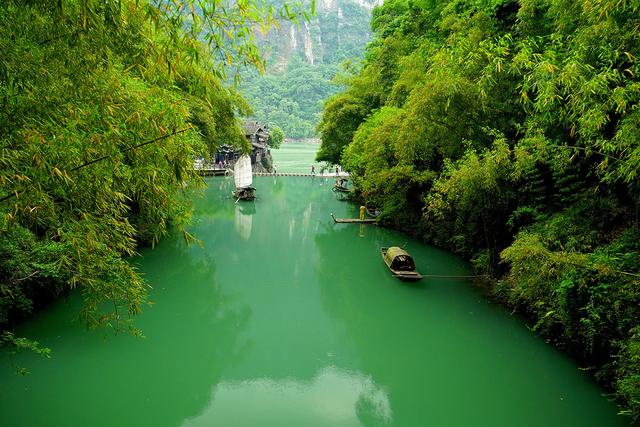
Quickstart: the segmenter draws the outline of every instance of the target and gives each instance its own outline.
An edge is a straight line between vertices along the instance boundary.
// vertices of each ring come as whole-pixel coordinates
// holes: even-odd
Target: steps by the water
[[[233,174],[231,170],[214,168],[196,168],[198,169],[193,169],[197,172],[196,173],[202,176],[221,176]]]
[[[219,163],[205,163],[201,160],[197,161],[194,161],[194,165],[193,170],[198,174],[202,176],[222,176],[232,174],[232,169],[224,167]]]

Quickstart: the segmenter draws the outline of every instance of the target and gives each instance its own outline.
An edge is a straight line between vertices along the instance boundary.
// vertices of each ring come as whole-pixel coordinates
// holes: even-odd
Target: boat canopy
[[[237,161],[234,168],[234,179],[236,188],[244,188],[252,186],[252,175],[251,160],[248,155],[242,155]]]
[[[390,267],[395,270],[406,271],[415,271],[415,266],[414,262],[412,258],[406,251],[399,247],[389,247],[387,253],[387,257],[390,262]]]

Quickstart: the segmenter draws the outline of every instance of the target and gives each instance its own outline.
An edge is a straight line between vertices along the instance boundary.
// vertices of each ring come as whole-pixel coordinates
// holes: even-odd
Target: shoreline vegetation
[[[633,2],[569,2],[562,0],[501,0],[471,1],[389,0],[372,12],[373,36],[360,69],[353,72],[344,90],[326,101],[319,129],[323,141],[316,160],[341,165],[352,176],[358,201],[379,207],[379,222],[412,234],[469,259],[479,274],[490,274],[495,280],[488,285],[491,296],[532,321],[534,331],[576,358],[600,383],[614,392],[622,413],[637,421],[640,417],[640,198],[637,178],[640,170],[640,57],[640,6]]]
[[[238,116],[247,115],[250,108],[233,88],[225,87],[226,75],[237,67],[249,66],[264,70],[264,62],[256,43],[254,30],[267,31],[282,20],[308,19],[308,13],[297,5],[265,9],[260,2],[249,0],[230,7],[220,7],[221,1],[207,2],[168,0],[92,0],[28,1],[7,0],[0,3],[0,230],[0,347],[8,347],[10,351],[33,350],[48,356],[49,352],[33,341],[13,334],[14,325],[42,306],[76,288],[82,293],[84,302],[80,317],[89,328],[105,327],[140,335],[132,320],[147,303],[147,283],[125,258],[134,255],[140,246],[154,245],[173,226],[182,230],[186,241],[196,240],[182,226],[190,221],[190,196],[203,182],[192,170],[195,156],[208,156],[224,143],[246,153],[252,149],[243,134]]]
[[[341,165],[352,177],[358,198],[381,209],[380,221],[468,258],[479,273],[494,275],[490,293],[534,322],[534,330],[575,357],[604,385],[614,391],[624,413],[636,421],[640,416],[640,198],[637,176],[640,169],[640,57],[640,6],[635,2],[570,2],[563,0],[491,0],[475,1],[388,0],[372,12],[373,37],[360,70],[346,69],[346,89],[326,101],[319,129],[322,141],[317,160]],[[50,355],[40,344],[10,332],[15,324],[49,301],[78,287],[85,302],[79,317],[90,327],[106,327],[140,334],[131,320],[146,304],[147,283],[126,260],[140,245],[154,245],[172,225],[179,228],[190,220],[190,194],[202,182],[193,172],[193,158],[225,144],[249,151],[236,116],[249,114],[249,107],[234,89],[224,87],[227,67],[249,65],[265,69],[248,23],[266,30],[279,19],[305,18],[294,8],[264,10],[255,1],[242,2],[243,7],[195,11],[195,1],[73,0],[20,2],[8,0],[0,4],[0,192],[0,346]],[[185,241],[196,240],[184,230]]]

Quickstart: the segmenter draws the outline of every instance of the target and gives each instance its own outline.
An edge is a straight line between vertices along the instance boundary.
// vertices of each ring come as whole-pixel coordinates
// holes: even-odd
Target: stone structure
[[[242,126],[244,135],[251,144],[252,148],[250,155],[253,173],[268,173],[272,172],[272,160],[268,143],[269,134],[267,126],[262,125],[254,121],[245,121]],[[213,159],[215,166],[224,169],[232,169],[236,160],[240,157],[241,153],[231,146],[226,145],[219,146],[216,154]]]

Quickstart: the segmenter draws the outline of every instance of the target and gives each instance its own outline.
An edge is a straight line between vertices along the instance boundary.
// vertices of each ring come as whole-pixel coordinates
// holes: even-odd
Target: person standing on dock
[[[315,166],[313,165],[311,165],[311,175],[315,175]]]

